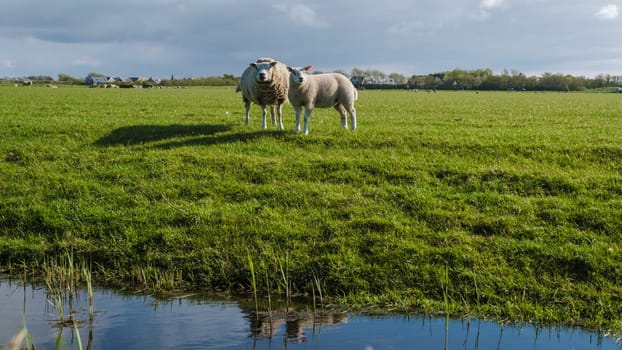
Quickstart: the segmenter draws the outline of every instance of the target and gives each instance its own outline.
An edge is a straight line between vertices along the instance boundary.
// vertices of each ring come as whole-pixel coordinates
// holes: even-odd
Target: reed
[[[66,260],[64,260],[66,266],[60,270],[66,273],[67,286],[66,287],[68,294],[69,299],[72,300],[76,291],[76,283],[80,276],[76,273],[76,269],[74,263],[73,254],[68,251],[66,253]]]
[[[164,297],[178,290],[183,284],[183,274],[181,270],[165,270],[157,268],[150,264],[145,265],[147,266],[135,266],[131,268],[130,277],[133,287],[141,289],[141,292],[159,297]]]
[[[268,311],[269,317],[271,321],[272,319],[272,304],[271,295],[270,280],[269,275],[267,270],[266,268],[265,273],[267,291]],[[270,329],[272,335],[272,322],[270,322]]]
[[[316,297],[315,288],[316,287],[312,286],[312,302],[314,315],[316,312],[317,308]]]
[[[259,313],[258,298],[257,286],[255,274],[255,268],[254,263],[249,251],[247,251],[247,256],[248,266],[250,271],[251,277],[251,284],[253,292],[255,307],[255,313],[256,317],[259,317]]]
[[[286,302],[286,310],[288,310],[291,302],[291,287],[289,277],[289,260],[288,255],[289,254],[285,253],[285,259],[278,259],[279,269],[285,292]],[[284,265],[282,261],[282,260],[284,260]]]
[[[446,264],[444,267],[443,273],[441,277],[441,283],[442,288],[443,300],[445,311],[445,350],[449,349],[449,320],[450,316],[449,293],[449,272],[448,267]]]
[[[61,296],[66,299],[71,303],[73,299],[78,291],[78,287],[82,281],[81,277],[85,276],[81,272],[85,265],[84,262],[77,263],[74,258],[73,253],[67,251],[57,259],[46,259],[42,265],[43,279],[49,293]]]
[[[75,321],[74,323],[74,330],[76,337],[77,346],[77,350],[83,350],[82,342],[79,330],[78,324]]]
[[[94,315],[94,307],[93,303],[94,295],[92,283],[92,274],[90,269],[83,265],[82,270],[82,274],[86,283],[87,292],[88,296],[89,312],[89,320],[93,321]]]
[[[314,312],[316,308],[315,295],[315,290],[317,289],[319,296],[320,301],[320,305],[322,309],[323,312],[324,310],[324,306],[322,289],[320,281],[318,277],[314,272],[313,275],[313,281],[314,287],[312,288],[313,292],[313,298]]]
[[[63,341],[63,327],[61,327],[58,331],[55,340],[54,349],[65,349],[66,347]]]
[[[60,325],[64,324],[65,320],[64,309],[63,302],[61,296],[57,294],[53,295],[49,295],[47,301],[47,302],[54,310],[57,317],[57,324],[61,324]]]

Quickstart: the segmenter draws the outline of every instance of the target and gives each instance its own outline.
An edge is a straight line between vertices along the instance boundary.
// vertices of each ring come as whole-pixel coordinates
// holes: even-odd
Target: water
[[[76,320],[84,321],[77,327],[83,349],[258,349],[341,349],[379,350],[384,349],[501,349],[505,350],[532,349],[604,349],[622,349],[622,345],[611,338],[571,329],[536,329],[530,326],[516,327],[501,327],[496,323],[477,320],[449,320],[447,327],[445,318],[391,316],[387,317],[373,317],[339,314],[313,318],[313,313],[290,313],[289,319],[274,316],[272,322],[252,323],[253,302],[188,296],[165,301],[158,301],[151,297],[122,295],[113,291],[101,290],[94,293],[95,317],[89,322],[86,294],[76,297],[72,302]],[[37,349],[78,349],[75,327],[57,327],[59,317],[53,302],[49,302],[44,289],[0,281],[0,349],[4,349],[9,340],[26,324],[32,342]]]

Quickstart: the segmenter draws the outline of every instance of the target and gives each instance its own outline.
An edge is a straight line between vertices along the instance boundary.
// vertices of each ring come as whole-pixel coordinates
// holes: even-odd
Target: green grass
[[[601,329],[622,329],[622,101],[617,94],[468,92],[413,93],[405,91],[361,91],[358,104],[359,130],[341,130],[338,114],[332,109],[315,110],[308,137],[294,134],[293,108],[284,107],[286,131],[260,130],[260,110],[254,105],[250,127],[244,125],[242,97],[231,88],[145,90],[66,88],[55,89],[0,87],[0,267],[13,272],[34,271],[44,262],[69,254],[93,267],[93,283],[160,291],[178,289],[274,292],[286,296],[321,292],[324,300],[380,310],[466,313],[499,320],[561,323]]]

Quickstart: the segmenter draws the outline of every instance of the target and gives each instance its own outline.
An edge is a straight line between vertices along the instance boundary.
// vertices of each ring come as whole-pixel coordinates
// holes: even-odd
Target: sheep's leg
[[[346,129],[347,127],[347,120],[346,111],[343,105],[342,104],[338,104],[333,107],[337,110],[341,118],[342,129]]]
[[[356,130],[357,127],[357,123],[356,110],[354,106],[352,106],[349,108],[349,112],[351,121],[351,128],[353,131]]]
[[[302,108],[301,106],[296,106],[298,107],[294,107],[295,111],[296,126],[295,127],[295,133],[299,133],[300,131],[300,116]]]
[[[261,106],[262,110],[262,129],[266,129],[267,127],[267,113],[266,106],[264,105]]]
[[[303,131],[304,135],[308,135],[309,131],[309,119],[310,119],[313,108],[305,108],[304,125],[304,129]]]
[[[270,105],[270,111],[271,115],[272,125],[276,125],[275,110],[275,109],[274,105]]]
[[[250,111],[251,101],[246,99],[244,99],[245,107],[245,124],[248,125],[250,124]]]
[[[280,130],[284,130],[284,128],[282,118],[282,111],[283,105],[281,104],[280,103],[277,107],[278,122],[278,126]]]

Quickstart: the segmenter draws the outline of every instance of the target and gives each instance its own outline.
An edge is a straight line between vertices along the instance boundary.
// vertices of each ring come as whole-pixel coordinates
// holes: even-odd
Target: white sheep
[[[308,123],[314,108],[317,107],[324,108],[333,107],[339,112],[343,129],[347,129],[347,122],[346,111],[349,113],[351,121],[351,129],[355,130],[357,126],[355,104],[358,97],[357,90],[347,77],[338,73],[329,73],[312,75],[307,73],[312,69],[312,65],[301,68],[288,67],[287,68],[290,73],[290,80],[288,96],[290,102],[294,108],[296,113],[296,133],[300,133],[300,114],[303,106],[305,107],[304,124],[304,134],[307,135],[309,131]]]
[[[282,112],[282,105],[287,102],[287,98],[289,82],[289,73],[285,65],[271,58],[260,58],[255,62],[251,63],[244,71],[241,76],[240,83],[236,91],[241,91],[245,105],[245,121],[247,126],[250,122],[250,108],[251,102],[258,104],[262,110],[262,128],[267,128],[266,115],[266,106],[270,106],[270,110],[273,124],[276,124],[275,115],[275,105],[277,106],[278,116],[278,127],[283,131]]]

